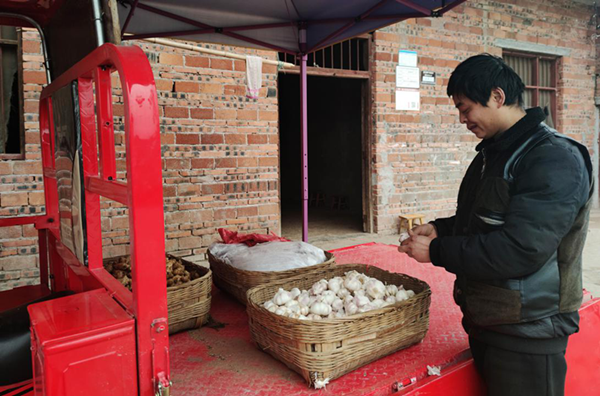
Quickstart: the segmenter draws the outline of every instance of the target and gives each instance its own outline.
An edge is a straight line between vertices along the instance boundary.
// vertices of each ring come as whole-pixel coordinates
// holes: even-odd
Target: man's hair
[[[499,57],[486,53],[473,56],[460,63],[452,73],[448,84],[447,91],[447,96],[463,96],[486,107],[493,89],[500,88],[504,91],[506,99],[504,104],[508,106],[516,104],[521,107],[523,106],[523,94],[525,87],[520,77]]]

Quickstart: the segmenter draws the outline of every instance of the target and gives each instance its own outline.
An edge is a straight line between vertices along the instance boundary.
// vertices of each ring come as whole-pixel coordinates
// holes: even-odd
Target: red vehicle
[[[96,47],[67,66],[47,63],[53,81],[41,92],[39,112],[46,215],[0,219],[0,227],[34,224],[39,234],[40,284],[0,293],[1,323],[9,323],[11,327],[0,327],[3,368],[7,376],[14,375],[12,384],[0,384],[1,395],[163,395],[174,394],[314,394],[297,375],[251,345],[244,308],[216,289],[213,294],[212,317],[227,324],[223,330],[207,329],[202,333],[180,333],[169,339],[165,275],[165,254],[160,136],[156,89],[150,64],[142,50],[134,46],[120,46],[98,40]],[[437,297],[432,301],[430,333],[422,343],[379,360],[332,382],[323,392],[338,394],[483,395],[484,389],[468,354],[468,346],[460,328],[458,310],[450,300],[451,277],[438,269],[418,266],[406,257],[399,259],[394,247],[369,244],[335,251],[339,262],[377,263],[385,269],[409,273],[429,282]],[[425,2],[398,0],[392,8],[382,2],[363,2],[352,17],[340,9],[338,18],[296,24],[300,32],[311,26],[330,26],[317,40],[300,40],[298,53],[305,60],[305,54],[327,44],[411,17],[439,15],[460,3],[440,1],[435,7],[425,8]],[[594,385],[600,381],[600,337],[595,329],[600,325],[600,303],[589,296],[581,309],[581,332],[572,337],[567,354],[569,365],[567,388],[569,395],[595,395]],[[100,214],[100,196],[128,206],[132,284],[131,293],[103,268]],[[66,18],[74,2],[55,0],[46,2],[10,0],[0,5],[0,23],[36,27],[42,32],[53,28],[54,18]],[[125,114],[127,182],[117,181],[111,88],[111,74],[117,73],[121,82]],[[291,22],[221,28],[199,23],[193,35],[206,33],[208,42],[221,34],[231,40],[293,53],[293,49],[241,35],[240,31],[289,27]],[[131,1],[122,27],[125,32],[129,24],[135,37],[162,35],[148,32],[134,19],[135,11],[153,12],[151,6],[137,0]],[[23,362],[23,349],[32,363],[30,373],[17,370]],[[242,7],[245,2],[222,2],[220,11]],[[251,5],[267,16],[270,5],[267,1]],[[427,365],[443,368],[440,376],[427,374]],[[112,3],[90,2],[94,13]],[[329,2],[332,16],[343,2]],[[306,73],[303,67],[303,104],[306,99]],[[161,16],[189,23],[163,10]],[[303,106],[303,134],[306,138],[306,113]],[[59,43],[50,40],[47,47],[56,49]],[[306,213],[307,187],[305,183],[304,197]]]

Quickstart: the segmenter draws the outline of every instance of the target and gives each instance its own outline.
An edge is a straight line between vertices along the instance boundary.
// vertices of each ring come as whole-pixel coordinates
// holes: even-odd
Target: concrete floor
[[[365,243],[373,242],[398,245],[398,235],[380,235],[361,232],[361,224],[357,220],[347,216],[342,212],[330,212],[311,208],[309,212],[309,243],[324,249],[328,250]],[[600,208],[594,208],[591,213],[589,229],[584,249],[583,268],[583,285],[594,297],[600,297]],[[301,240],[301,213],[292,213],[283,216],[282,235],[292,240]]]

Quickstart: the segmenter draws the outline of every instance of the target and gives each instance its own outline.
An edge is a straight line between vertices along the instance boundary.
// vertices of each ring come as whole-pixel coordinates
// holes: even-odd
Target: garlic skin
[[[370,301],[368,297],[360,295],[356,296],[355,295],[354,302],[356,305],[356,306],[360,308],[370,303]]]
[[[399,302],[406,300],[409,298],[407,291],[403,289],[399,289],[395,297],[396,301]]]
[[[395,296],[387,296],[384,301],[389,305],[394,304],[396,303],[396,299]]]
[[[263,305],[264,308],[268,310],[272,307],[274,306],[277,307],[277,305],[271,300],[267,300]]]
[[[299,312],[299,313],[301,316],[305,316],[309,314],[310,313],[310,309],[308,306],[307,306],[300,307]]]
[[[362,287],[362,283],[355,277],[351,278],[347,278],[344,282],[344,286],[347,290],[352,291],[360,290]]]
[[[321,295],[326,289],[327,291],[328,283],[326,280],[322,279],[321,280],[314,284],[311,289],[311,294],[315,296]]]
[[[337,294],[337,293],[342,287],[342,285],[343,281],[341,277],[334,277],[328,281],[328,288],[331,292],[332,291]]]
[[[344,303],[341,299],[336,297],[332,303],[331,305],[333,310],[337,312],[342,311],[344,308]]]
[[[385,296],[386,292],[386,288],[384,284],[380,281],[374,278],[370,278],[365,284],[365,289],[368,295],[374,299],[381,299]]]
[[[326,316],[330,314],[332,310],[331,311],[331,306],[322,302],[316,302],[312,304],[310,308],[310,312],[315,315]]]
[[[302,307],[309,306],[310,304],[310,297],[308,292],[304,291],[298,296],[297,300],[300,306]]]
[[[386,285],[386,296],[395,296],[398,290],[398,287],[395,285]]]
[[[349,290],[342,286],[338,291],[337,293],[336,293],[339,298],[343,299],[347,296],[351,294],[351,293]],[[342,283],[343,285],[343,282]]]
[[[330,290],[327,290],[323,292],[319,299],[322,302],[326,303],[327,305],[331,305],[336,298],[336,293]]]
[[[358,308],[356,304],[353,302],[348,302],[344,304],[344,308],[346,313],[346,315],[352,315],[358,312]]]
[[[292,299],[291,294],[292,293],[288,292],[281,288],[280,287],[278,291],[273,298],[274,303],[280,306],[283,305]]]
[[[296,299],[301,293],[301,291],[297,288],[292,288],[290,292],[292,300]]]
[[[283,307],[279,307],[275,310],[275,314],[283,316],[288,316],[289,314],[289,310],[287,308]]]

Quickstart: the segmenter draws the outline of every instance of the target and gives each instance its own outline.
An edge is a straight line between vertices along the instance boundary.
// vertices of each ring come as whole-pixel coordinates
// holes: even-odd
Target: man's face
[[[492,95],[486,106],[475,102],[463,96],[452,96],[454,103],[459,112],[459,119],[461,123],[466,124],[466,127],[480,139],[489,139],[496,135],[500,130],[498,117],[499,117],[498,109]]]

